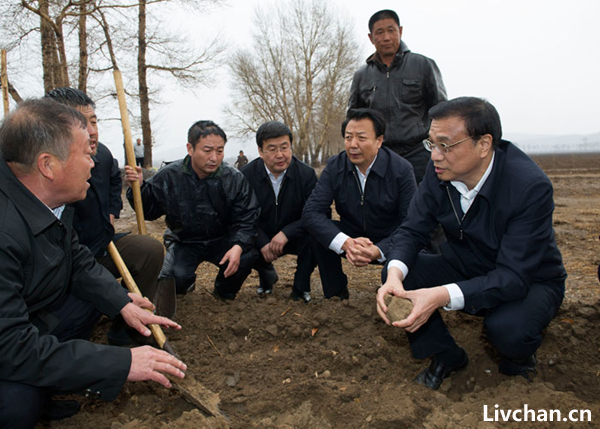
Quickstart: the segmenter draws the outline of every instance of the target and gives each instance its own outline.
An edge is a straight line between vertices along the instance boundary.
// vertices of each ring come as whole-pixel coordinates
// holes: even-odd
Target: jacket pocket
[[[409,104],[419,104],[422,100],[422,94],[421,81],[418,79],[402,79],[401,92],[401,98],[404,103]]]

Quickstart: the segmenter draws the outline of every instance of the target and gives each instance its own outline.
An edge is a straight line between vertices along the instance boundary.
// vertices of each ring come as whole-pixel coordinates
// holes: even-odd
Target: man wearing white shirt
[[[391,241],[390,236],[403,220],[416,187],[414,175],[410,163],[389,149],[382,146],[386,125],[383,116],[377,111],[370,109],[350,109],[341,129],[345,144],[345,150],[330,159],[303,211],[303,225],[316,241],[315,251],[325,297],[330,298],[336,296],[342,299],[348,298],[347,278],[342,269],[341,256],[345,256],[349,262],[358,267],[365,266],[371,263],[382,263],[386,260]],[[335,221],[330,218],[330,209],[333,202],[340,219]]]
[[[260,296],[270,295],[278,277],[272,262],[286,254],[297,254],[297,266],[292,287],[291,298],[295,300],[302,300],[306,303],[311,302],[310,289],[310,278],[316,264],[311,247],[310,239],[302,226],[301,217],[304,205],[316,185],[317,179],[314,169],[293,156],[293,135],[289,127],[279,121],[269,121],[259,127],[256,134],[256,140],[260,157],[240,169],[252,187],[258,199],[261,211],[258,223],[258,235],[254,245],[259,254],[253,267],[259,273],[259,286],[256,291]]]
[[[508,375],[520,375],[531,381],[535,375],[535,353],[542,340],[541,333],[555,315],[563,299],[566,274],[556,243],[552,226],[553,199],[551,182],[538,166],[525,154],[512,144],[503,140],[499,115],[490,102],[472,97],[463,97],[435,105],[429,112],[432,119],[429,137],[423,144],[431,153],[431,160],[425,176],[411,204],[405,221],[393,236],[385,280],[377,296],[378,313],[389,324],[384,296],[390,294],[410,299],[414,307],[409,317],[392,325],[405,329],[415,358],[433,357],[430,366],[417,375],[416,382],[437,390],[446,377],[468,365],[467,353],[455,343],[437,309],[460,310],[483,317],[488,339],[499,354],[499,371]],[[447,238],[438,256],[419,252],[429,239],[429,233],[440,223]]]

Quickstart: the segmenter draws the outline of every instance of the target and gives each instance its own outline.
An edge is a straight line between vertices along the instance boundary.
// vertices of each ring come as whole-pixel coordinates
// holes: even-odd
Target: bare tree
[[[346,103],[353,73],[358,65],[358,47],[351,34],[352,25],[325,2],[314,0],[288,0],[263,10],[257,9],[255,15],[255,29],[253,49],[237,51],[230,65],[233,76],[232,85],[236,100],[228,110],[235,119],[237,130],[242,133],[253,133],[261,123],[271,120],[279,120],[289,125],[294,134],[294,152],[301,160],[317,164],[340,149],[339,125],[345,117]]]

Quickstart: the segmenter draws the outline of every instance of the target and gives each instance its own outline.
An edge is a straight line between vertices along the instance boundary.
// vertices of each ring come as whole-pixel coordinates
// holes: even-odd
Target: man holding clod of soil
[[[542,342],[542,331],[556,314],[563,300],[566,274],[556,242],[552,225],[552,215],[554,208],[552,183],[540,168],[524,153],[511,143],[503,140],[500,119],[496,109],[487,101],[472,97],[462,97],[435,105],[429,112],[432,122],[425,148],[431,152],[431,162],[410,206],[407,217],[393,237],[387,269],[387,279],[377,294],[378,314],[389,324],[385,296],[390,294],[411,300],[414,307],[409,316],[392,324],[405,329],[415,358],[432,357],[431,365],[416,376],[416,382],[432,389],[438,389],[446,377],[468,365],[467,353],[456,344],[437,309],[458,310],[482,316],[488,339],[499,355],[499,372],[509,375],[519,375],[531,381],[535,375],[536,351]],[[440,223],[448,240],[437,255],[418,253],[428,241],[430,231]]]
[[[303,226],[318,242],[314,247],[325,298],[338,297],[345,300],[349,297],[347,277],[342,270],[341,256],[345,255],[348,261],[358,267],[385,261],[390,247],[390,236],[403,220],[416,187],[413,171],[410,163],[389,149],[382,146],[386,125],[383,116],[377,111],[370,109],[355,109],[349,111],[341,129],[345,144],[345,150],[330,159],[304,208],[303,215]],[[335,202],[335,208],[340,217],[339,221],[330,219],[331,202]]]
[[[85,198],[89,185],[90,171],[93,166],[89,122],[76,110],[48,99],[23,101],[1,124],[0,132],[0,355],[0,428],[31,428],[40,419],[50,420],[68,417],[78,412],[79,404],[75,401],[53,401],[52,394],[78,393],[113,401],[126,381],[154,380],[169,388],[170,383],[165,374],[183,378],[186,365],[167,353],[148,346],[131,349],[95,344],[86,340],[102,313],[112,317],[120,314],[128,325],[149,337],[148,323],[180,329],[179,325],[167,318],[155,316],[143,308],[154,308],[147,299],[126,292],[106,269],[96,262],[90,251],[79,243],[73,224],[73,208],[65,205]]]
[[[302,300],[307,303],[311,301],[310,290],[310,277],[316,265],[311,246],[310,238],[302,226],[301,218],[304,205],[316,185],[317,179],[314,169],[292,155],[292,146],[293,136],[291,130],[285,124],[275,121],[263,123],[257,130],[256,139],[260,157],[241,169],[253,188],[260,203],[261,211],[259,221],[258,235],[255,246],[259,254],[254,266],[259,275],[259,287],[256,292],[260,295],[271,294],[278,277],[272,262],[281,256],[287,254],[294,254],[298,256],[291,296],[294,300]]]
[[[141,184],[141,193],[145,219],[154,220],[165,214],[168,228],[164,236],[167,251],[160,277],[175,277],[177,293],[184,294],[194,290],[196,277],[195,271],[201,262],[208,261],[220,268],[215,280],[213,293],[216,298],[224,300],[233,300],[251,271],[256,254],[253,244],[257,234],[257,222],[260,211],[256,197],[244,175],[234,168],[223,163],[225,145],[227,138],[223,130],[212,121],[197,121],[188,130],[187,156],[164,167],[148,180],[144,182],[141,168],[125,167],[127,182],[139,180]],[[133,195],[130,188],[126,194],[133,207]]]

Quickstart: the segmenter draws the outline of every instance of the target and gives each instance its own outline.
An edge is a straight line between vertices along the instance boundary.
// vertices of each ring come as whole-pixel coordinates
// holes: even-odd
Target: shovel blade
[[[156,314],[168,318],[173,318],[176,312],[176,295],[175,278],[160,278],[157,283],[156,299],[155,304],[156,310]]]

